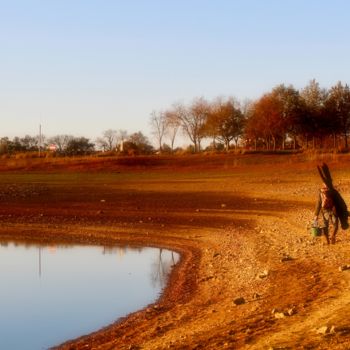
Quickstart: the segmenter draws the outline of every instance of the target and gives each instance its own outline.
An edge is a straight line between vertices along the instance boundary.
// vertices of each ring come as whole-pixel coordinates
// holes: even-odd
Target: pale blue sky
[[[107,129],[125,129],[130,133],[140,130],[149,136],[149,116],[152,110],[163,110],[176,101],[190,102],[194,97],[202,96],[209,99],[221,95],[255,99],[279,83],[292,84],[297,88],[303,88],[313,77],[324,87],[329,88],[338,81],[350,84],[350,39],[350,1],[342,0],[129,0],[0,0],[0,137],[38,133],[39,122],[43,125],[43,132],[48,136],[64,133],[95,138]]]

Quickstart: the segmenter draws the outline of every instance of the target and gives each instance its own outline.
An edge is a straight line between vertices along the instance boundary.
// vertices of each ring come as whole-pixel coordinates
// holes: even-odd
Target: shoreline
[[[123,233],[121,237],[119,232],[106,228],[102,237],[95,233],[90,228],[88,236],[84,233],[77,233],[73,226],[70,234],[60,232],[60,230],[53,231],[52,228],[48,231],[39,226],[30,229],[14,227],[11,233],[11,227],[7,228],[3,227],[0,228],[0,239],[10,242],[19,242],[24,244],[28,243],[81,245],[98,246],[106,245],[110,246],[149,247],[161,248],[171,250],[180,255],[180,260],[172,269],[168,277],[167,283],[160,296],[152,303],[139,310],[130,313],[117,319],[113,323],[104,326],[86,335],[77,336],[77,338],[65,340],[63,343],[54,345],[49,349],[70,349],[91,348],[113,340],[114,335],[119,329],[124,327],[123,323],[135,322],[138,318],[149,319],[154,312],[158,316],[165,310],[169,311],[172,304],[186,302],[195,291],[193,275],[188,273],[191,270],[197,271],[194,266],[199,253],[196,249],[187,244],[176,243],[168,238],[150,240],[149,235],[139,234],[134,235]],[[40,231],[42,234],[33,236],[33,230],[36,232]]]

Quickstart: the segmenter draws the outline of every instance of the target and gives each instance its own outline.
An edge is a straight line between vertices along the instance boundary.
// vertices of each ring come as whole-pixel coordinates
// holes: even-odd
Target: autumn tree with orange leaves
[[[284,138],[284,129],[285,131],[284,121],[282,117],[282,103],[273,93],[263,95],[253,106],[252,112],[247,122],[247,136],[254,138],[256,143],[257,139],[261,140],[267,150],[276,150],[277,142]]]

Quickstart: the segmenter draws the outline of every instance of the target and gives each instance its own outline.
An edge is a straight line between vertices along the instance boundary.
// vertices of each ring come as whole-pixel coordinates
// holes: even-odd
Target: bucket
[[[311,227],[311,232],[312,236],[317,237],[317,236],[321,236],[321,229],[318,227]]]

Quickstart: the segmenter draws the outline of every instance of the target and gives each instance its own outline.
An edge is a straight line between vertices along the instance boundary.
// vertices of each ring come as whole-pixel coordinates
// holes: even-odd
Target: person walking
[[[338,217],[335,205],[333,192],[331,188],[328,187],[326,183],[323,183],[321,188],[319,194],[315,210],[314,223],[317,224],[320,214],[322,222],[320,228],[325,237],[327,244],[336,244],[336,235],[338,230],[339,222],[339,217]]]

